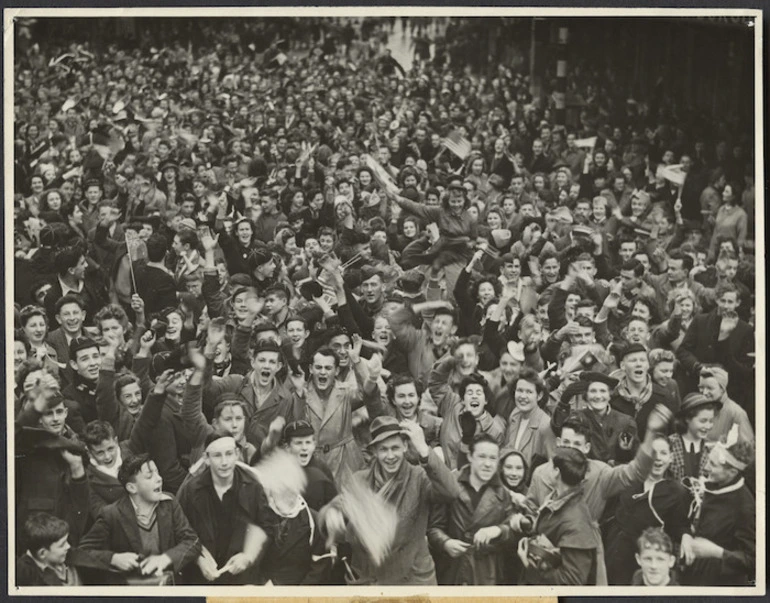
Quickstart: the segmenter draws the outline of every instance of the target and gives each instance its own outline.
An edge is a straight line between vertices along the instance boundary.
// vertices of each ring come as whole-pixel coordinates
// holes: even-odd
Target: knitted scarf
[[[648,376],[644,387],[638,396],[631,393],[627,377],[624,374],[621,378],[616,390],[619,395],[633,403],[637,414],[645,403],[649,401],[652,395],[653,387],[652,379]]]

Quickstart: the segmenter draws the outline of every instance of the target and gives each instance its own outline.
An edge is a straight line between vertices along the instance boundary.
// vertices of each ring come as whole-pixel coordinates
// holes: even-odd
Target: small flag
[[[349,522],[349,527],[355,534],[358,540],[368,552],[375,566],[380,566],[389,555],[396,533],[398,518],[395,508],[379,494],[370,489],[361,477],[351,476],[342,487],[341,499],[343,512]]]
[[[126,237],[127,250],[131,261],[134,262],[142,261],[147,259],[147,248],[145,242],[141,238],[137,237],[132,238]]]
[[[686,175],[681,164],[672,165],[666,166],[661,164],[657,166],[656,177],[661,177],[677,185],[683,185]]]
[[[585,148],[592,149],[595,147],[597,140],[597,136],[581,139],[577,139],[574,144],[579,148]]]
[[[446,138],[442,139],[442,144],[451,152],[461,159],[465,160],[471,152],[472,148],[470,142],[462,136],[459,132],[455,130],[450,133]]]

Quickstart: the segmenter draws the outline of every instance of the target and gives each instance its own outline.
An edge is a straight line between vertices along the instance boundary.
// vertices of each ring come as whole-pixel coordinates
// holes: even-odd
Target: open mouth
[[[324,376],[317,376],[317,381],[319,388],[323,389],[326,388],[329,382],[329,378]]]
[[[259,372],[259,380],[260,384],[264,385],[270,382],[270,381],[272,377],[271,371],[267,370],[263,370]]]
[[[387,333],[381,333],[377,335],[377,341],[381,343],[388,343],[389,339],[389,334]]]
[[[638,379],[642,379],[645,375],[646,371],[642,369],[637,369],[632,372],[633,375]]]

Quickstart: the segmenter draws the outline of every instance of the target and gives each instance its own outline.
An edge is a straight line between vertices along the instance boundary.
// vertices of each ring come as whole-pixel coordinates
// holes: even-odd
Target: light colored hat
[[[179,223],[180,230],[185,229],[196,230],[197,228],[196,222],[191,218],[183,218]]]
[[[574,222],[573,217],[569,209],[563,206],[561,206],[552,211],[548,213],[548,217],[560,222],[570,224]]]
[[[335,208],[342,204],[346,204],[351,205],[351,204],[350,200],[346,197],[342,195],[339,195],[334,198],[334,206]]]
[[[700,378],[708,378],[710,377],[715,379],[723,390],[726,390],[729,380],[729,376],[726,370],[720,367],[715,366],[713,367],[702,367],[700,374]]]

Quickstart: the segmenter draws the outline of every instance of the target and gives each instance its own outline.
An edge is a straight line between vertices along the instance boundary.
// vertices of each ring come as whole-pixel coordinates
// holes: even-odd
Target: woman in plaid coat
[[[679,481],[686,477],[698,477],[704,474],[708,459],[708,454],[712,444],[707,441],[707,436],[713,427],[716,414],[721,406],[719,402],[710,401],[699,393],[692,393],[685,396],[678,414],[678,432],[668,437],[671,447],[672,462],[670,468],[672,476]]]

